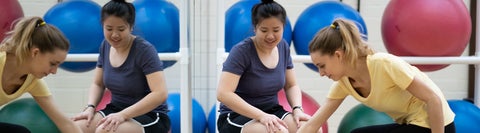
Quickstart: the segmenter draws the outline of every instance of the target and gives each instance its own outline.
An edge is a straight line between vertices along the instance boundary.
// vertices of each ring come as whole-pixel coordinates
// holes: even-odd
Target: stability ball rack
[[[182,133],[192,133],[192,124],[188,121],[192,121],[192,95],[191,84],[189,76],[191,72],[189,70],[191,64],[190,61],[190,52],[189,47],[191,44],[190,30],[186,28],[191,26],[190,19],[188,19],[192,11],[190,7],[193,6],[193,2],[186,0],[180,0],[179,11],[179,15],[180,19],[179,23],[180,29],[179,33],[180,35],[180,45],[179,52],[163,53],[158,53],[158,55],[162,61],[178,61],[180,66],[180,99],[181,103],[180,104],[181,111],[180,112],[180,117]],[[68,54],[65,62],[88,62],[97,61],[99,54]]]

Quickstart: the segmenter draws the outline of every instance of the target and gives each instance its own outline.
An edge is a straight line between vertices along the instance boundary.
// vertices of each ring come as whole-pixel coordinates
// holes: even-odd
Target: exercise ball
[[[302,107],[305,113],[309,115],[313,116],[315,113],[320,107],[320,105],[315,101],[316,100],[306,93],[302,91]],[[292,108],[288,102],[286,95],[283,89],[282,90],[278,92],[278,96],[279,104],[283,106],[283,108],[287,111],[292,112]],[[325,121],[325,124],[322,125],[322,129],[321,129],[323,133],[328,133],[328,125]]]
[[[170,93],[168,96],[167,101],[169,111],[170,110],[167,115],[168,115],[171,121],[171,133],[180,133],[181,129],[180,128],[181,123],[180,120],[180,94],[178,93]],[[205,132],[207,128],[207,121],[204,110],[198,101],[192,98],[192,129],[193,133],[205,133]]]
[[[177,7],[169,1],[163,0],[134,0],[133,3],[136,13],[136,20],[135,25],[133,30],[133,34],[144,38],[155,46],[156,50],[160,53],[168,52],[171,53],[175,52],[179,52],[180,41],[179,36],[179,11]],[[177,61],[163,61],[163,67],[164,69],[173,65]]]
[[[216,114],[218,110],[217,111],[216,104],[214,104],[211,109],[208,116],[208,133],[216,133]]]
[[[233,46],[245,39],[249,37],[254,36],[254,29],[251,18],[251,10],[254,5],[261,2],[258,0],[240,0],[229,8],[226,12],[225,21],[225,52],[229,52]],[[290,45],[292,38],[292,30],[291,25],[287,17],[286,23],[284,27],[283,39]]]
[[[104,38],[102,24],[101,26],[100,15],[101,7],[96,3],[90,0],[66,0],[68,1],[61,2],[55,5],[47,11],[44,17],[45,21],[50,24],[54,25],[60,29],[65,35],[71,43],[69,54],[87,54],[98,53],[100,44],[101,44]],[[75,72],[85,72],[94,69],[96,66],[96,62],[66,62],[60,65],[60,67],[68,71]]]
[[[399,0],[390,0],[383,14],[381,28],[382,36],[385,47],[391,53],[398,56],[457,56],[461,55],[470,39],[472,27],[469,13],[463,1],[457,0],[430,1],[420,0],[409,1]],[[421,71],[435,71],[446,67],[449,65],[416,65]]]
[[[101,100],[99,104],[97,105],[96,110],[97,111],[104,109],[108,103],[109,104],[111,101],[111,95],[112,95],[110,90],[106,89],[105,90]]]
[[[343,117],[341,121],[338,129],[338,133],[349,133],[353,130],[357,128],[368,126],[387,124],[389,124],[394,123],[393,119],[386,114],[385,113],[376,111],[362,104],[358,104],[347,112],[347,114]]]
[[[22,8],[18,1],[19,0],[3,0],[1,1],[0,2],[0,42],[2,41],[5,35],[5,33],[13,29],[13,22],[18,19],[24,16]]]
[[[323,28],[332,24],[335,19],[340,18],[351,20],[355,23],[359,30],[363,34],[364,39],[367,40],[367,28],[363,19],[357,11],[348,5],[338,1],[320,1],[310,6],[301,13],[294,27],[293,36],[293,42],[295,50],[298,55],[309,55],[308,47],[309,43],[313,38],[317,32]],[[306,64],[306,66],[314,71],[318,71],[317,67],[310,63]]]
[[[459,133],[470,133],[474,131],[480,131],[480,108],[475,105],[474,104],[467,101],[461,100],[448,100],[449,107],[450,107],[455,114],[454,122],[455,124],[456,132]]]
[[[24,126],[28,129],[33,133],[61,133],[53,122],[44,112],[36,102],[33,98],[24,98],[12,102],[4,106],[0,111],[0,122],[15,124]]]

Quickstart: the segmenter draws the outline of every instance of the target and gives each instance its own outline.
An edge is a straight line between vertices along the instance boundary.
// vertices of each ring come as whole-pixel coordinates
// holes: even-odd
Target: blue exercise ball
[[[470,102],[462,100],[448,100],[449,107],[450,107],[455,114],[454,122],[455,124],[456,132],[459,133],[470,133],[476,131],[480,131],[480,108]]]
[[[163,0],[137,0],[133,1],[136,12],[136,20],[135,25],[133,30],[133,34],[144,38],[155,46],[156,50],[160,53],[164,53],[167,52],[171,53],[179,51],[180,42],[179,35],[179,11],[177,7],[169,1]],[[163,61],[163,69],[171,66],[177,61]]]
[[[33,133],[61,133],[53,122],[45,113],[36,102],[33,98],[24,98],[12,102],[4,106],[0,111],[0,122],[9,123],[24,126]]]
[[[210,112],[208,116],[208,132],[211,133],[215,133],[217,129],[216,128],[216,114],[217,110],[216,108],[216,104],[214,104],[210,111]]]
[[[294,27],[293,36],[293,42],[295,50],[298,55],[309,55],[308,47],[309,43],[313,38],[318,31],[327,26],[330,26],[333,21],[338,18],[342,18],[350,20],[355,22],[361,33],[365,35],[364,38],[366,41],[367,37],[367,28],[363,19],[357,11],[348,5],[338,1],[320,1],[310,6],[305,10],[301,13]],[[313,64],[309,63],[306,66],[315,71],[319,71]]]
[[[260,3],[260,0],[240,0],[240,1],[231,6],[226,12],[225,21],[225,52],[229,52],[233,46],[246,38],[250,37],[255,35],[252,23],[251,16],[251,9],[255,4]],[[287,17],[286,23],[284,27],[283,40],[284,38],[289,45],[292,39],[292,30],[291,25]]]
[[[100,45],[104,38],[101,24],[100,19],[101,7],[96,3],[90,0],[66,0],[68,1],[61,2],[55,5],[47,11],[44,17],[45,21],[50,24],[54,25],[60,29],[65,35],[67,37],[71,44],[69,53],[98,53]],[[75,72],[85,72],[94,69],[96,66],[96,62],[66,62],[60,65],[60,67],[68,71]]]
[[[180,117],[180,94],[178,93],[171,93],[168,95],[167,102],[169,111],[167,115],[168,115],[171,121],[171,133],[180,133],[180,124],[181,126]],[[207,128],[207,121],[204,110],[198,101],[194,99],[192,99],[192,129],[193,133],[205,133],[205,132]]]

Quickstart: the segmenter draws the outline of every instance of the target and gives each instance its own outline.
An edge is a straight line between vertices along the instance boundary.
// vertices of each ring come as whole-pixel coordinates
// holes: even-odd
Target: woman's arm
[[[44,96],[40,97],[33,97],[42,109],[47,115],[55,124],[61,132],[70,133],[80,133],[82,132],[80,128],[74,124],[74,122],[65,116],[63,114],[57,107],[54,103],[52,99],[52,96]]]
[[[289,103],[292,108],[296,106],[303,106],[302,103],[302,92],[298,85],[296,83],[295,73],[293,69],[287,69],[286,74],[286,84],[284,88],[286,97]],[[292,109],[293,117],[297,125],[297,128],[301,127],[300,126],[300,121],[307,121],[309,120],[311,116],[308,115],[303,112],[303,110],[299,109]]]
[[[311,119],[301,126],[299,130],[296,131],[299,133],[314,133],[318,132],[320,128],[328,119],[335,111],[343,101],[345,99],[333,99],[327,98],[326,101],[323,106],[319,108]]]
[[[93,82],[90,87],[89,90],[89,95],[87,105],[90,104],[94,105],[96,107],[100,101],[103,96],[104,90],[105,92],[105,88],[103,84],[103,69],[98,67],[94,70],[95,72],[95,74]],[[86,107],[84,111],[77,115],[72,118],[74,121],[83,119],[87,119],[87,127],[90,126],[91,122],[92,118],[93,119],[95,112],[96,109],[91,107]]]
[[[430,126],[432,133],[443,133],[444,131],[444,120],[442,104],[440,98],[431,89],[420,80],[419,79],[415,77],[412,82],[407,88],[407,92],[408,90],[412,95],[421,100],[425,102],[427,106],[427,112]]]

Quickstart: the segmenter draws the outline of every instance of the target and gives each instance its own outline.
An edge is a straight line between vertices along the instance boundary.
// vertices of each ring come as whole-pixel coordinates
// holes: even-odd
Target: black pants
[[[351,133],[431,133],[431,130],[428,128],[423,127],[415,125],[409,124],[411,125],[403,124],[388,124],[384,125],[378,125],[363,127],[352,130]],[[453,122],[445,126],[445,133],[455,133],[455,127],[454,122]]]
[[[30,133],[30,131],[25,127],[18,125],[6,123],[0,122],[0,133]]]

